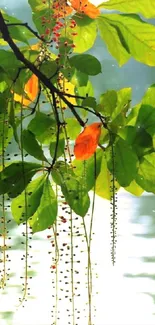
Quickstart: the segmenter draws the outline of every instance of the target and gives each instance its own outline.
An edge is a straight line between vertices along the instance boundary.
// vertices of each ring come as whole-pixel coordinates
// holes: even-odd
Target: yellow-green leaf
[[[110,0],[108,1],[103,3],[99,5],[99,8],[102,8],[110,10],[117,10],[126,13],[136,13],[141,14],[145,17],[147,18],[151,18],[155,17],[155,1],[153,0]]]
[[[137,181],[133,180],[128,187],[123,188],[130,193],[136,196],[141,196],[144,191],[136,182]]]
[[[126,15],[112,14],[107,15],[102,15],[100,19],[105,21],[115,28],[117,32],[122,45],[136,60],[146,64],[150,66],[155,66],[155,26],[154,26],[143,21],[139,16],[135,15]],[[111,39],[111,46],[114,45]],[[114,54],[111,52],[112,56]]]

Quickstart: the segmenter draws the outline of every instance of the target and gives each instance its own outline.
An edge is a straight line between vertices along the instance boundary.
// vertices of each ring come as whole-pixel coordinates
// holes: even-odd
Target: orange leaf
[[[70,15],[72,13],[73,9],[68,5],[66,0],[58,0],[54,2],[53,7],[54,13],[56,16],[56,17],[60,18],[64,18],[66,16]]]
[[[70,15],[72,13],[73,9],[78,12],[81,13],[83,13],[93,19],[97,18],[99,16],[100,12],[98,8],[87,0],[70,0],[70,6],[68,5],[66,0],[59,0],[55,2],[54,3],[53,7],[55,15],[58,15],[59,18]]]
[[[84,160],[88,159],[94,154],[96,150],[98,145],[99,139],[101,132],[101,127],[102,123],[94,123],[84,128],[84,130],[80,133],[75,142],[74,150],[74,154],[77,160]]]
[[[74,9],[75,10],[80,13],[83,13],[93,19],[97,18],[99,16],[100,12],[98,8],[87,0],[70,0],[71,5]]]
[[[14,100],[23,104],[23,106],[29,106],[30,103],[34,101],[38,93],[38,78],[33,74],[26,84],[25,83],[24,92],[28,98],[25,98],[23,94],[23,96],[15,93],[14,96]]]

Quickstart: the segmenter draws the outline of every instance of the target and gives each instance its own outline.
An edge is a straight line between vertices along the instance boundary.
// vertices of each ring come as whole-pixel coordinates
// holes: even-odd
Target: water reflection
[[[96,307],[96,311],[94,315],[94,325],[153,325],[155,322],[155,311],[154,307],[155,291],[154,283],[155,277],[154,267],[155,259],[154,251],[155,241],[153,237],[154,217],[154,196],[150,195],[144,195],[140,198],[136,198],[128,193],[121,191],[118,197],[118,228],[117,259],[116,266],[112,268],[110,257],[110,207],[108,201],[97,198],[96,203],[94,222],[94,233],[92,245],[92,250],[94,282],[94,296],[93,300]],[[21,258],[23,253],[20,243],[22,239],[22,227],[21,225],[15,233],[14,228],[10,233],[12,237],[12,250],[8,252],[11,260],[10,280],[7,287],[1,295],[1,325],[51,325],[50,313],[53,303],[53,288],[52,279],[50,271],[51,257],[48,253],[50,246],[46,231],[34,236],[31,246],[30,253],[33,257],[30,264],[31,266],[30,272],[33,277],[30,281],[30,296],[24,308],[16,308],[21,291],[22,280],[19,279],[23,273],[23,265]],[[84,244],[78,236],[76,243],[79,247],[76,251],[76,260],[81,259],[82,265],[77,267],[80,272],[80,290],[81,296],[76,306],[81,310],[80,317],[78,325],[86,324],[85,314],[82,310],[86,302],[85,289],[85,272],[83,267],[86,259]],[[65,281],[64,277],[66,273],[65,254],[61,262],[61,266],[63,273],[60,286],[62,290],[60,294],[62,301],[59,306],[60,310],[60,320],[58,320],[58,325],[69,324],[67,313],[65,317],[65,309],[69,307],[68,300],[64,303],[63,296],[66,289]],[[62,242],[67,239],[63,234]],[[83,255],[80,254],[83,249]],[[98,277],[95,276],[97,271]]]

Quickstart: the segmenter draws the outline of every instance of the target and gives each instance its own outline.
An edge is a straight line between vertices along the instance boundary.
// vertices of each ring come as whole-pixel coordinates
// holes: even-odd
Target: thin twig
[[[56,102],[55,93],[52,93],[53,105],[55,116],[57,124],[57,128],[56,139],[55,149],[52,163],[49,169],[49,171],[52,169],[55,163],[57,158],[57,154],[59,142],[60,132],[60,127],[61,123],[59,117],[58,111],[57,110],[57,106]]]
[[[39,102],[39,101],[41,94],[41,87],[39,83],[39,91],[37,97],[37,99],[33,108],[32,107],[31,115],[34,114],[34,113]]]
[[[25,66],[31,70],[46,87],[50,90],[51,94],[55,93],[56,94],[59,96],[70,109],[77,120],[81,126],[85,127],[85,123],[81,118],[74,108],[74,104],[73,106],[65,97],[62,93],[62,92],[58,90],[42,72],[35,67],[36,66],[24,57],[24,56],[12,39],[9,33],[8,27],[7,26],[4,20],[2,13],[0,11],[0,30],[2,34],[3,39],[8,43],[15,55],[18,60],[24,63]]]
[[[40,36],[39,35],[38,33],[31,28],[28,24],[29,23],[10,23],[6,24],[7,27],[16,26],[21,26],[26,27],[33,35],[34,33],[35,38],[36,37],[43,42],[49,44],[47,43],[51,43],[52,42],[47,42],[45,39]]]

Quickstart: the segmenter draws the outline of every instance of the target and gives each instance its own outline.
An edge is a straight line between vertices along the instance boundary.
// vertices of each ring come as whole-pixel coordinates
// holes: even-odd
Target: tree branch
[[[7,27],[16,26],[21,26],[26,27],[33,35],[34,33],[35,38],[36,37],[43,42],[47,44],[51,43],[52,42],[48,42],[41,37],[40,37],[38,33],[31,28],[28,24],[29,23],[10,23],[6,24]]]
[[[15,55],[17,59],[21,62],[28,68],[32,71],[32,73],[36,75],[41,82],[50,90],[51,94],[55,93],[56,94],[59,96],[70,109],[77,120],[82,127],[86,126],[85,125],[85,123],[81,118],[74,108],[74,107],[65,97],[49,80],[41,71],[37,69],[35,65],[26,59],[22,53],[12,39],[9,33],[7,25],[4,20],[2,13],[0,11],[0,30],[2,34],[3,39],[6,41],[11,48]]]

